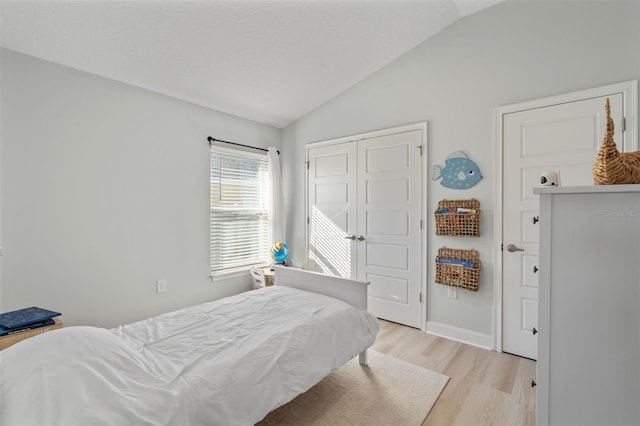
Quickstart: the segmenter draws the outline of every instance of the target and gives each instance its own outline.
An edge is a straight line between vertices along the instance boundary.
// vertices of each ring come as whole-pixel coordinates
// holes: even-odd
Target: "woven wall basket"
[[[594,165],[592,171],[595,185],[631,184],[640,184],[640,151],[624,153],[619,152],[613,139],[614,129],[613,119],[611,118],[609,98],[607,98],[605,106],[607,119],[606,131]]]

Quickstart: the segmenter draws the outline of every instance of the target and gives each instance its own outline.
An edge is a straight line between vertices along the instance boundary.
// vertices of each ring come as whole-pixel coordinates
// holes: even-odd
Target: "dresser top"
[[[635,184],[631,185],[604,185],[582,186],[576,186],[558,187],[554,186],[536,187],[533,188],[533,193],[542,194],[560,194],[583,193],[614,193],[627,192],[640,193],[640,184]]]

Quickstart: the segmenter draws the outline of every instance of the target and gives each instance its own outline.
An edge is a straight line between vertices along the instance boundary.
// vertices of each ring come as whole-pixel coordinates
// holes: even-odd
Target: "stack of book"
[[[36,307],[31,307],[0,314],[0,336],[8,335],[24,331],[31,330],[43,327],[54,325],[54,317],[61,315],[60,313]]]

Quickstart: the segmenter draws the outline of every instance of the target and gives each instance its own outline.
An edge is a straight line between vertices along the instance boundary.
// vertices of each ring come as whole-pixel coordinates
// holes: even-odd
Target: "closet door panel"
[[[423,304],[421,300],[423,232],[421,226],[423,200],[422,154],[425,137],[424,128],[408,128],[379,132],[361,139],[308,147],[308,268],[321,272],[370,282],[368,305],[369,311],[380,318],[420,328]]]
[[[422,142],[422,132],[417,130],[362,140],[358,145],[358,236],[362,238],[358,247],[358,279],[372,282],[369,289],[369,310],[379,317],[415,327],[420,327],[421,232],[419,228],[421,213],[421,165],[419,147]]]
[[[356,276],[355,253],[356,240],[345,238],[356,234],[357,186],[357,144],[353,142],[344,144],[309,149],[308,209],[309,215],[309,253],[309,269],[316,271],[349,278]]]

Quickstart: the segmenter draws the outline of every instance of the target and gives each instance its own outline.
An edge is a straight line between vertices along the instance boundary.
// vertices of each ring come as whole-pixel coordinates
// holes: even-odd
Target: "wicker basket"
[[[444,247],[438,250],[438,255],[436,258],[436,283],[439,284],[463,288],[473,291],[479,291],[479,278],[481,266],[478,251],[471,249],[467,250],[459,249],[451,249]]]
[[[441,200],[438,204],[438,210],[434,213],[436,229],[436,235],[447,236],[480,237],[480,229],[479,225],[480,219],[480,202],[474,198],[469,200]],[[473,211],[461,213],[456,209],[466,209]],[[451,211],[446,213],[439,213],[439,211],[447,209]]]

